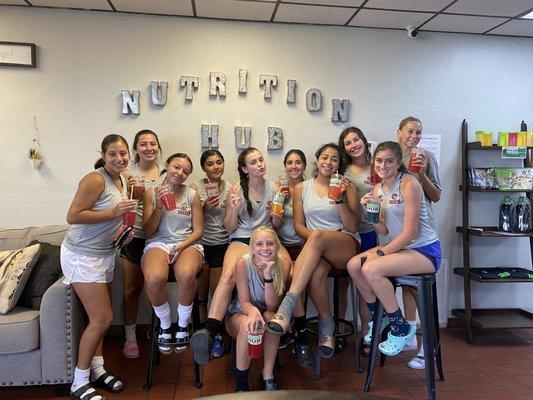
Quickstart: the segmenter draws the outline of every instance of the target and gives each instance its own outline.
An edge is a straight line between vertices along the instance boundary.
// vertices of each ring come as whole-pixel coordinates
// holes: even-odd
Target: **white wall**
[[[64,223],[66,210],[81,176],[90,170],[104,134],[122,132],[130,140],[138,129],[151,128],[160,135],[166,155],[176,151],[187,151],[195,161],[200,155],[200,124],[220,124],[221,150],[227,157],[227,178],[235,179],[236,151],[233,142],[233,125],[249,125],[253,128],[252,145],[265,149],[267,126],[280,126],[285,132],[285,150],[298,146],[310,157],[319,144],[336,139],[344,125],[330,123],[331,98],[346,98],[352,101],[351,124],[361,127],[371,140],[392,139],[399,120],[410,114],[423,119],[425,132],[443,135],[440,172],[444,187],[442,199],[436,206],[444,254],[452,266],[460,265],[461,247],[455,227],[460,221],[460,124],[463,117],[469,120],[471,129],[517,130],[522,119],[533,126],[533,81],[530,74],[533,61],[533,40],[448,34],[424,34],[417,40],[408,39],[403,32],[331,27],[213,21],[181,18],[75,11],[0,7],[0,39],[6,41],[35,42],[39,48],[37,69],[0,67],[0,147],[5,151],[0,163],[3,169],[2,188],[0,195],[0,225],[6,227]],[[490,296],[476,296],[476,306],[532,306],[532,295],[527,293],[524,285],[485,285],[482,293]],[[480,258],[509,262],[509,248],[520,250],[514,258],[529,261],[528,244],[509,240],[488,243]],[[37,117],[44,163],[40,170],[34,172],[25,158],[33,133],[33,116]],[[141,89],[141,116],[121,116],[120,89]],[[151,80],[169,81],[169,103],[161,109],[150,106],[148,87]],[[227,73],[228,95],[225,100],[210,99],[208,93],[208,74],[212,71]],[[305,92],[312,87],[322,89],[325,107],[321,113],[311,114],[305,110]],[[280,82],[271,102],[264,101],[258,84],[259,74],[276,74]],[[178,87],[180,75],[200,76],[200,87],[189,105]],[[462,282],[452,274],[450,278],[450,308],[462,304]],[[297,79],[297,105],[289,106],[285,103],[287,79]],[[239,67],[249,70],[248,94],[240,97],[237,92]],[[281,171],[281,151],[267,154],[270,178]],[[492,221],[496,219],[496,208],[491,208]],[[197,167],[193,178],[201,176]]]

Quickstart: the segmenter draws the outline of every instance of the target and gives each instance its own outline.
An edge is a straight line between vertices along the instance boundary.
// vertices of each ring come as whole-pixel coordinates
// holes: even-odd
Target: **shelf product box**
[[[511,168],[495,167],[494,170],[495,175],[497,184],[500,190],[533,190],[533,168]]]
[[[481,146],[492,146],[493,140],[493,133],[490,131],[476,131],[475,135],[475,139],[481,143]]]

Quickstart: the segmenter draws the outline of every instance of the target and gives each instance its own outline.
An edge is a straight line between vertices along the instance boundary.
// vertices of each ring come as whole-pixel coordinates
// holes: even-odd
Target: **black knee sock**
[[[222,333],[223,325],[222,321],[212,318],[208,318],[205,323],[205,328],[209,333],[211,340],[214,340],[215,336],[218,334]]]
[[[234,374],[236,381],[236,391],[245,391],[249,390],[248,381],[249,369],[242,371],[235,367]]]
[[[307,323],[305,315],[303,316],[295,317],[294,320],[295,338],[295,342],[298,344],[308,344],[306,328],[307,328]]]
[[[390,322],[390,329],[392,334],[396,336],[406,336],[409,332],[411,326],[405,319],[402,314],[401,310],[399,308],[393,313],[387,314]]]
[[[369,314],[370,321],[373,321],[375,312],[377,307],[377,300],[372,303],[366,303],[367,305],[368,310]]]

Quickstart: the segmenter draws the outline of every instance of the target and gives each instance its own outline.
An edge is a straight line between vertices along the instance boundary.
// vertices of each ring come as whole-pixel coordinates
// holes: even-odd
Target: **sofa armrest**
[[[77,361],[78,346],[83,328],[83,310],[79,300],[71,286],[62,283],[63,276],[45,292],[42,300],[40,312],[40,346],[42,354],[42,384],[55,384],[68,383],[72,381],[74,369]]]

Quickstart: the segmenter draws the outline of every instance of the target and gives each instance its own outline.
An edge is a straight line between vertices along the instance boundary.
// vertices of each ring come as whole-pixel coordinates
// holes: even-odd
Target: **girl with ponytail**
[[[272,182],[265,179],[266,167],[264,157],[258,149],[250,147],[242,151],[238,158],[238,169],[240,180],[239,185],[233,185],[229,191],[226,200],[226,212],[224,220],[224,225],[229,235],[230,244],[224,256],[222,273],[217,287],[213,295],[205,328],[195,332],[191,338],[191,347],[196,361],[200,364],[207,364],[211,357],[211,347],[216,336],[222,332],[223,320],[227,310],[235,284],[234,271],[237,260],[245,254],[249,249],[250,238],[253,230],[263,225],[271,228],[280,226],[282,218],[271,214],[271,203],[276,190],[276,185]],[[291,264],[290,258],[285,248],[279,247],[284,263]]]

